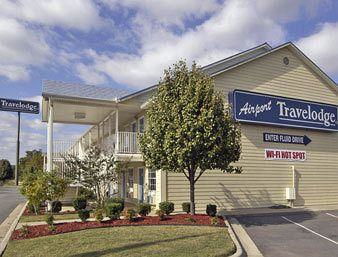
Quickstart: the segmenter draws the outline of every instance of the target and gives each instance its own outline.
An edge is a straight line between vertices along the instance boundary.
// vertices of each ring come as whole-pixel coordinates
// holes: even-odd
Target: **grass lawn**
[[[140,226],[138,227],[123,227],[92,229],[56,235],[23,240],[10,241],[4,254],[3,257],[41,257],[63,256],[72,257],[127,256],[151,256],[162,257],[182,256],[186,257],[193,256],[228,256],[235,252],[235,247],[225,227],[192,226]]]
[[[46,215],[31,215],[29,216],[21,216],[19,222],[30,222],[45,221],[46,219]],[[79,217],[77,213],[71,213],[69,214],[53,214],[54,218],[54,220],[60,220],[75,219],[79,219]],[[92,217],[93,215],[91,212],[90,216]]]

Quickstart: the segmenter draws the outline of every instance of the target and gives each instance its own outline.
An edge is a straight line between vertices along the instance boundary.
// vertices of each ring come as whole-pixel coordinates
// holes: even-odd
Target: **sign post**
[[[26,101],[0,98],[0,111],[4,111],[17,112],[18,114],[17,138],[16,155],[15,177],[15,184],[18,185],[19,179],[19,174],[18,167],[19,169],[20,148],[20,133],[21,117],[21,113],[39,114],[39,103],[37,102]]]

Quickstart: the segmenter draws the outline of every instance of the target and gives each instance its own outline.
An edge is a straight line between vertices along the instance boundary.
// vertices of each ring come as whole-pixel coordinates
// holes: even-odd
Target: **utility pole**
[[[16,158],[15,175],[15,185],[18,186],[19,182],[19,165],[20,147],[20,134],[21,116],[21,112],[18,112],[18,120],[17,133],[17,137],[16,154]]]

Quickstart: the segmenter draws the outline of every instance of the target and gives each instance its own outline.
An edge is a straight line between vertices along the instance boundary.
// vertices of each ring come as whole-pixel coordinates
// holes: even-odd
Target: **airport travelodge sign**
[[[333,105],[302,100],[264,94],[238,90],[236,90],[230,93],[230,102],[232,105],[234,119],[241,122],[276,125],[280,126],[315,129],[330,131],[338,131],[337,118],[337,106]]]

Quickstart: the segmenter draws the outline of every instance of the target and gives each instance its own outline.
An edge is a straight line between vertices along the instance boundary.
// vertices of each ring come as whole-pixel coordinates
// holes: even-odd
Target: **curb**
[[[229,222],[231,225],[235,233],[241,244],[244,249],[243,252],[244,252],[242,256],[255,257],[263,257],[263,255],[257,247],[256,245],[236,218],[230,218]]]
[[[4,236],[2,237],[1,233],[0,236],[0,256],[2,256],[2,255],[15,228],[19,220],[25,209],[28,202],[24,203],[22,203],[18,204],[16,208],[14,209],[0,226],[0,230],[5,230],[8,226],[8,228]]]
[[[224,221],[227,227],[228,227],[228,231],[230,236],[234,243],[236,247],[236,252],[232,255],[229,257],[243,257],[247,255],[244,253],[242,248],[234,231],[233,230],[232,226],[228,220],[226,219],[224,219]]]

